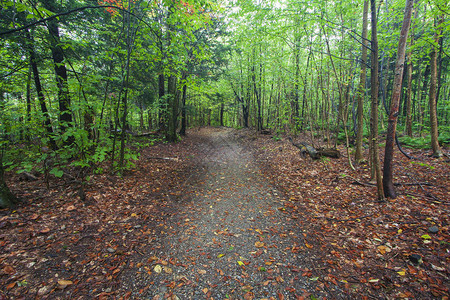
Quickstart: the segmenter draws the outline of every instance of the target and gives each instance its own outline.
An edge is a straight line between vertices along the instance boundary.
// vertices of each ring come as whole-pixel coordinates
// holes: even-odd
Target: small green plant
[[[271,138],[275,141],[279,141],[282,139],[278,136],[276,135]]]
[[[436,168],[428,164],[420,162],[413,161],[412,163],[411,161],[411,164],[415,164],[420,165],[420,166],[430,168],[428,169],[433,170]]]
[[[320,160],[323,164],[327,164],[331,161],[330,158],[322,156],[320,159]]]

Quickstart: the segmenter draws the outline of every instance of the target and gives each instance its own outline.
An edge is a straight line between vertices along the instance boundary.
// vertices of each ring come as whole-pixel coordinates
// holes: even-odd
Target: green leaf
[[[56,167],[52,169],[49,173],[59,178],[63,176],[64,172],[60,169],[57,167]]]
[[[426,240],[430,240],[432,238],[427,234],[425,234],[420,237]]]

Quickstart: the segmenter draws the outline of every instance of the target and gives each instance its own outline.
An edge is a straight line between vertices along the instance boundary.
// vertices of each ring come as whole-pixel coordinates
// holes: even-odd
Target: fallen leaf
[[[237,262],[240,266],[244,266],[244,263],[241,261],[237,261]]]
[[[259,248],[264,247],[265,244],[262,242],[258,242],[260,241],[256,242],[255,243],[255,247]]]
[[[208,272],[206,270],[200,269],[199,271],[198,269],[198,273],[202,275],[206,274]]]
[[[9,265],[7,265],[2,269],[4,273],[11,275],[11,274],[15,273],[15,271],[13,267]]]
[[[254,299],[254,293],[250,292],[248,292],[244,295],[244,299],[246,300],[250,300]]]
[[[162,267],[160,265],[156,265],[154,268],[154,271],[159,274],[160,273],[162,272]]]
[[[16,284],[16,282],[13,282],[9,284],[8,283],[7,288],[8,290],[12,289]]]
[[[58,283],[58,288],[60,289],[64,289],[68,286],[73,284],[74,283],[70,280],[59,280]]]
[[[40,231],[40,233],[45,234],[49,232],[50,232],[50,228],[46,227],[44,228]]]
[[[208,288],[204,288],[203,290],[202,288],[202,292],[205,294],[209,293],[208,292]]]
[[[220,258],[226,255],[224,254],[220,254],[216,256],[218,257],[216,258]]]
[[[76,209],[77,208],[73,205],[69,205],[66,209],[68,211],[72,211]]]
[[[168,274],[170,274],[174,271],[170,268],[165,266],[164,268],[164,272]]]

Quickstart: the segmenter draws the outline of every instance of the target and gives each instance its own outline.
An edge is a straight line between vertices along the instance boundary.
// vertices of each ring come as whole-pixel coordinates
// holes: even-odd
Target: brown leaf
[[[47,227],[43,228],[40,232],[40,233],[45,234],[50,232],[50,228]]]
[[[15,271],[13,267],[9,265],[6,265],[3,269],[2,268],[3,272],[10,275],[15,273]]]
[[[59,286],[57,286],[61,289],[63,289],[70,285],[71,285],[74,283],[70,280],[59,280],[58,283]]]
[[[255,247],[260,248],[264,247],[265,244],[262,242],[258,242],[260,241],[256,242],[255,243]]]

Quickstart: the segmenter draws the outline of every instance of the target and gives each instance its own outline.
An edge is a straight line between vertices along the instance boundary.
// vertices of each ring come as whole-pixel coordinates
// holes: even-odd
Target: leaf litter
[[[448,163],[429,158],[420,150],[413,154],[424,162],[415,165],[398,155],[396,181],[404,184],[397,187],[400,195],[396,200],[375,204],[374,188],[357,183],[368,182],[368,166],[362,165],[353,173],[345,164],[346,159],[313,161],[299,155],[298,150],[284,140],[278,141],[262,135],[255,140],[252,132],[244,130],[204,128],[199,131],[193,129],[187,138],[176,144],[160,144],[143,150],[137,166],[121,178],[105,174],[93,176],[86,190],[86,201],[80,200],[74,187],[63,179],[52,178],[49,191],[42,180],[32,183],[19,182],[13,174],[10,179],[10,186],[24,201],[16,211],[0,211],[0,297],[19,299],[37,298],[162,299],[306,299],[363,297],[448,299],[449,252],[448,217]],[[177,160],[156,160],[144,158],[157,156],[177,157]]]

